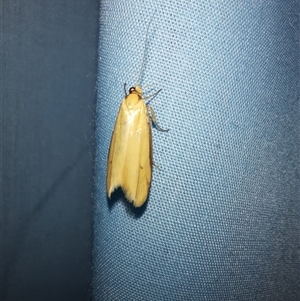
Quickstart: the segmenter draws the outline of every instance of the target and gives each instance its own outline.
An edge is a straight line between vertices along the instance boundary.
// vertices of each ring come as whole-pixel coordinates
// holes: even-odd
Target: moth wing
[[[124,192],[127,199],[136,207],[142,206],[146,200],[148,195],[151,181],[152,171],[152,140],[151,127],[146,106],[143,100],[140,100],[133,108],[129,109],[126,104],[126,99],[124,99],[120,107],[112,137],[109,151],[107,173],[107,193],[109,197],[116,188],[121,187]]]

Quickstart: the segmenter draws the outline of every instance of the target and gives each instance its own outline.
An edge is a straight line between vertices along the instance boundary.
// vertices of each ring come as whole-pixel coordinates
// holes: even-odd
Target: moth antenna
[[[152,16],[152,18],[151,18],[147,27],[146,36],[144,45],[144,49],[142,63],[139,74],[138,80],[136,84],[137,85],[139,85],[140,79],[141,81],[142,72],[145,61],[146,54],[146,50],[147,42],[149,34],[149,29],[152,22],[154,18],[156,11],[157,10],[155,10]]]

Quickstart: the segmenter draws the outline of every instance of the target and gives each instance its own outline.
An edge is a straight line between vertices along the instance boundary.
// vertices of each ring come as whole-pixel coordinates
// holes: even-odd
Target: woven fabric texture
[[[93,294],[95,300],[300,300],[299,230],[299,119],[299,5],[298,1],[117,1],[105,0],[100,4],[100,22],[96,144],[95,181],[96,185],[94,227]],[[161,169],[154,168],[151,188],[147,205],[137,210],[122,198],[113,203],[107,200],[105,186],[107,157],[111,135],[120,103],[124,96],[123,83],[129,87],[136,84],[142,60],[147,26],[154,13],[146,48],[146,57],[141,84],[149,87],[146,96],[161,88],[162,92],[151,102],[161,126],[171,130],[166,134],[153,129],[153,141],[154,161]]]

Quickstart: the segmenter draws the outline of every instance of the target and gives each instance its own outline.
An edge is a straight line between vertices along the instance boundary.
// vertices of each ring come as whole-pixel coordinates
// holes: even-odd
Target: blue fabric
[[[101,1],[100,20],[96,152],[96,183],[94,233],[93,296],[97,300],[300,300],[299,229],[300,196],[299,191],[299,36],[299,1],[189,1]],[[136,210],[121,197],[115,202],[108,202],[105,189],[106,163],[111,135],[120,103],[124,96],[123,83],[131,86],[136,83],[142,59],[147,25],[156,9],[150,29],[142,85],[156,83],[150,94],[157,89],[164,89],[151,103],[161,126],[171,130],[167,134],[153,129],[154,161],[162,170],[154,168],[149,200],[144,208]]]

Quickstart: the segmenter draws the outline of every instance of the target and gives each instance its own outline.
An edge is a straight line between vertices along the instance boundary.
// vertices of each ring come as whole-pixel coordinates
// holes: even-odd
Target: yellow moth
[[[126,95],[126,84],[124,85],[125,93],[125,97],[121,103],[112,136],[109,150],[107,168],[107,176],[106,181],[108,198],[110,198],[114,190],[120,187],[123,191],[127,200],[131,202],[136,207],[142,206],[145,202],[149,193],[152,174],[153,161],[152,152],[152,141],[151,122],[155,124],[156,128],[162,131],[168,131],[161,128],[157,124],[155,115],[153,109],[145,102],[150,98],[156,96],[161,90],[157,91],[154,95],[143,98],[143,91],[139,84],[145,58],[147,38],[151,22],[150,20],[147,30],[143,60],[139,78],[135,87],[131,87]]]

